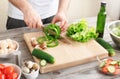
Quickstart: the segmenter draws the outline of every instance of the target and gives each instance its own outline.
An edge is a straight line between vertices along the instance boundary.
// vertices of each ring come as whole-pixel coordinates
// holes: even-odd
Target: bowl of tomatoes
[[[99,70],[103,73],[109,75],[116,75],[120,74],[120,60],[117,60],[109,58],[110,59],[105,59],[100,62],[99,66]]]
[[[0,65],[0,79],[20,79],[21,75],[21,71],[20,67],[15,64],[9,63],[3,63],[1,64]]]

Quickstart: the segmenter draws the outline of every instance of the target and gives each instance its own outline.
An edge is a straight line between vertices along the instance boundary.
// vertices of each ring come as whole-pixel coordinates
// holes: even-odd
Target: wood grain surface
[[[89,62],[93,60],[96,60],[96,56],[99,56],[101,58],[107,57],[108,56],[108,52],[100,45],[94,40],[91,40],[87,42],[83,43],[76,42],[71,40],[66,37],[65,39],[64,37],[64,41],[67,40],[65,41],[69,41],[69,43],[66,43],[60,40],[59,41],[59,45],[55,47],[49,48],[42,50],[52,55],[55,59],[55,63],[53,64],[47,64],[47,66],[43,67],[40,68],[40,72],[43,73],[49,72],[52,71],[58,70],[69,67],[74,66],[85,63]],[[27,45],[31,52],[32,52],[33,48],[31,44],[31,38],[35,37],[38,38],[40,36],[44,36],[44,34],[41,30],[41,32],[25,33],[24,36],[25,41]],[[34,56],[34,60],[38,63],[41,61],[35,57]]]

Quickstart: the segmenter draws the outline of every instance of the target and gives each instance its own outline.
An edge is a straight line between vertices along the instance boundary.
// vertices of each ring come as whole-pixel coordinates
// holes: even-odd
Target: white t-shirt
[[[58,1],[60,0],[28,0],[28,1],[32,6],[40,15],[41,19],[47,18],[56,14],[58,7]],[[8,15],[10,17],[17,19],[23,20],[23,13],[17,8],[9,2]]]

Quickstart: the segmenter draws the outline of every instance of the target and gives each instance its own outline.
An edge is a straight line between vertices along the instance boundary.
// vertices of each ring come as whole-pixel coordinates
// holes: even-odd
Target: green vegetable
[[[114,60],[109,64],[114,65],[118,63],[116,60]]]
[[[47,61],[43,59],[40,61],[40,65],[43,67],[47,65]]]
[[[100,68],[104,67],[106,63],[107,62],[103,61],[100,63]]]
[[[32,55],[40,59],[44,59],[48,62],[52,64],[56,61],[55,60],[54,57],[47,53],[39,49],[35,49],[32,51]]]
[[[114,49],[109,43],[105,41],[101,38],[96,38],[96,41],[108,51],[109,55],[109,56],[113,56],[117,54],[116,53]]]
[[[59,26],[55,24],[49,24],[48,26],[44,27],[44,32],[48,38],[50,36],[54,38],[56,39],[61,37],[60,36],[61,30]]]
[[[120,36],[120,26],[116,26],[116,27],[112,29],[112,31],[115,35]]]
[[[46,47],[54,47],[58,45],[59,44],[58,40],[55,40],[50,43],[46,45],[48,46]]]
[[[114,73],[116,69],[115,68],[114,66],[108,66],[108,68],[107,68],[110,73]]]
[[[80,21],[80,22],[73,24],[70,25],[67,30],[67,33],[66,33],[68,37],[69,37],[76,41],[81,42],[86,42],[90,40],[91,39],[97,38],[98,34],[97,34],[95,29],[92,27],[93,28],[88,28],[88,24],[87,21],[83,20]]]

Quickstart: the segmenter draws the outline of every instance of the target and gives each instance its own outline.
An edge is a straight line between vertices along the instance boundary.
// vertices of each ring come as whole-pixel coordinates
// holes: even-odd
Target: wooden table
[[[105,75],[101,73],[97,70],[97,67],[99,63],[96,61],[92,61],[94,62],[91,62],[84,64],[69,68],[61,70],[55,71],[56,72],[51,72],[44,74],[40,74],[38,78],[36,79],[120,79],[120,75],[115,76],[111,76]],[[19,50],[21,51],[22,55],[22,61],[27,59],[32,60],[33,60],[29,50],[23,38],[23,34],[25,33],[39,31],[41,30],[31,29],[25,27],[23,28],[13,29],[11,30],[0,32],[0,40],[8,38],[18,41],[20,46]],[[112,41],[111,36],[110,38],[109,34],[105,28],[105,30],[104,39],[108,42],[115,47],[115,49],[119,50]],[[96,17],[92,17],[94,18],[89,18],[85,19],[91,24],[89,25],[95,26],[96,24]],[[117,55],[113,58],[120,58],[120,52],[118,51],[117,50]],[[106,25],[110,23],[110,22],[114,20],[108,19],[107,18],[107,23]],[[22,75],[21,79],[25,79],[23,75]],[[73,20],[69,22],[77,21],[79,20]],[[12,59],[11,61],[15,60],[16,59]]]

